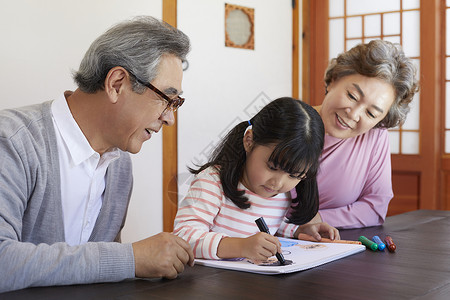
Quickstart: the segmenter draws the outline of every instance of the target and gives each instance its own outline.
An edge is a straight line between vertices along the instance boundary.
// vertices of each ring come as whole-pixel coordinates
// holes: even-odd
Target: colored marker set
[[[364,236],[360,236],[358,240],[365,246],[373,251],[378,251],[376,250],[383,251],[387,247],[390,253],[391,252],[395,252],[396,248],[396,246],[390,236],[386,236],[383,243],[379,236],[375,235],[371,240]]]

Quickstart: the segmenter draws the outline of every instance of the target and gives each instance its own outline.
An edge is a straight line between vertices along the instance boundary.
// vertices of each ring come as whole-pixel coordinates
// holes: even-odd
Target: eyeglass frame
[[[149,82],[145,82],[141,80],[135,75],[130,71],[127,70],[130,75],[134,77],[139,84],[143,85],[153,91],[160,96],[166,101],[167,101],[167,105],[166,107],[161,114],[162,116],[166,113],[168,109],[173,110],[171,111],[176,112],[179,107],[181,107],[185,100],[185,98],[181,97],[178,95],[174,98],[172,99],[163,92],[157,88]]]

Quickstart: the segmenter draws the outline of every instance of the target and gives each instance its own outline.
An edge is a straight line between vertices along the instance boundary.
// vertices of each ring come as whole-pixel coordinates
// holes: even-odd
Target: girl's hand
[[[281,245],[277,237],[271,235],[263,232],[261,232],[247,238],[243,238],[241,243],[242,251],[242,256],[249,259],[253,261],[266,261],[270,257],[274,255],[278,252],[281,253]]]
[[[304,233],[309,235],[313,237],[318,241],[320,241],[322,237],[328,238],[332,240],[339,240],[340,238],[339,231],[335,228],[328,224],[324,222],[319,222],[321,223],[315,223],[313,224],[309,223],[302,225],[299,226],[294,235],[295,238],[298,238],[299,233]]]

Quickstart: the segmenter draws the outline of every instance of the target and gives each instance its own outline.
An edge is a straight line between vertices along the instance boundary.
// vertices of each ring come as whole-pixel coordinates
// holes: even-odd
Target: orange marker
[[[333,240],[326,238],[322,238],[320,242],[331,243],[336,243],[355,244],[363,244],[359,241],[341,240]],[[311,236],[307,234],[300,233],[298,236],[298,239],[301,240],[309,241],[314,242],[318,242],[316,239]]]
[[[395,252],[396,248],[396,246],[393,241],[391,237],[390,236],[386,236],[384,240],[387,245],[388,250],[391,252]]]

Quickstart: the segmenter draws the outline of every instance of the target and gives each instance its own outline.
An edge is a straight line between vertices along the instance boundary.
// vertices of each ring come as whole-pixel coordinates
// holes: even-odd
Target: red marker
[[[384,240],[387,245],[388,250],[391,252],[395,252],[396,248],[396,246],[393,241],[391,237],[390,236],[386,236]]]

